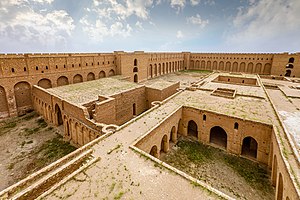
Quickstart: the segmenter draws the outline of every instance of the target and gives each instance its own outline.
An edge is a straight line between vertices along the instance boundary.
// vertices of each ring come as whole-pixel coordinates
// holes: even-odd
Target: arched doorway
[[[268,64],[265,64],[263,72],[264,74],[268,74],[268,76],[271,72],[271,64],[267,63]]]
[[[233,72],[237,72],[238,70],[238,64],[239,63],[235,62],[233,64],[232,70]]]
[[[8,108],[7,99],[5,90],[1,85],[0,88],[0,116],[6,116],[4,117],[8,116],[8,110],[9,112]]]
[[[253,138],[249,136],[250,137],[245,137],[243,140],[242,146],[242,150],[241,154],[252,158],[257,158],[257,153],[258,145],[257,141]]]
[[[95,80],[95,74],[91,72],[87,75],[87,81]]]
[[[198,138],[198,134],[197,125],[193,120],[190,120],[188,123],[188,135],[191,136]]]
[[[62,115],[60,107],[59,107],[57,103],[55,106],[55,113],[57,120],[56,118],[57,122],[58,127],[59,126],[63,124]]]
[[[218,126],[214,126],[216,127],[211,128],[210,133],[210,143],[214,144],[218,146],[226,149],[227,147],[227,136],[226,131],[222,128]]]
[[[247,67],[247,71],[248,73],[252,73],[253,69],[253,64],[254,63],[250,62]]]
[[[201,62],[201,69],[205,69],[205,61],[203,59]],[[199,64],[198,65],[197,67],[199,67]],[[197,62],[199,63],[199,61]]]
[[[226,62],[225,71],[230,71],[231,69],[231,64],[228,60],[228,62]]]
[[[261,63],[257,63],[255,67],[255,72],[256,74],[260,74],[261,72],[262,64]]]
[[[240,65],[240,70],[238,71],[242,72],[245,72],[246,65],[245,62],[242,62]]]
[[[138,83],[138,75],[136,73],[134,76],[134,82],[137,83]]]
[[[282,200],[283,198],[283,180],[282,175],[283,174],[279,173],[278,183],[277,196],[277,200]]]
[[[153,75],[153,68],[151,64],[150,65],[150,69],[149,67],[150,72],[150,76],[152,79]]]
[[[45,78],[40,80],[39,79],[38,86],[39,86],[45,89],[52,88],[52,84],[50,80]]]
[[[223,71],[224,69],[224,62],[222,60],[219,64],[219,70]]]
[[[173,126],[170,133],[170,140],[168,141],[175,143],[177,140],[177,135],[175,126]]]
[[[153,157],[158,158],[158,153],[157,146],[155,145],[151,148],[150,153],[150,155],[155,156]]]
[[[27,82],[20,82],[16,84],[15,83],[14,90],[15,98],[18,111],[18,112],[22,111],[18,109],[26,110],[30,108],[32,104],[31,99],[31,87],[29,83]]]
[[[159,151],[166,153],[167,153],[168,149],[168,144],[167,135],[164,135],[161,141],[161,150]]]
[[[73,78],[73,82],[74,84],[77,83],[83,82],[83,78],[82,75],[78,74],[76,74]]]
[[[57,86],[59,86],[68,85],[69,83],[68,78],[64,76],[62,76],[58,78],[57,81]]]
[[[109,72],[109,76],[114,76],[115,74],[114,70],[112,68]]]
[[[103,78],[107,76],[106,75],[104,71],[101,71],[99,74],[99,78]]]

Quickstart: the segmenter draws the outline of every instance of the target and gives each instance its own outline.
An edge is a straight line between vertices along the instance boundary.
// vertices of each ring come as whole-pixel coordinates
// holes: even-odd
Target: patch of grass
[[[177,144],[178,147],[180,148],[190,161],[199,163],[211,160],[212,156],[212,153],[211,148],[195,141],[180,140]]]
[[[23,141],[21,144],[21,147],[24,147],[25,144],[30,144],[34,142],[31,140],[27,141]]]
[[[27,114],[23,117],[24,118],[22,119],[27,121],[37,116],[36,112],[33,111],[33,112]]]
[[[110,187],[109,192],[110,194],[114,189],[116,185],[116,183],[114,181]]]
[[[119,144],[117,146],[107,152],[107,154],[110,154],[114,151],[118,149],[123,145]]]
[[[29,129],[31,128],[26,128],[24,129],[25,133],[26,136],[31,135],[38,132],[40,129],[40,127],[36,127],[34,128],[33,128]]]
[[[39,118],[37,121],[37,122],[39,126],[39,127],[44,128],[48,126],[48,125],[43,118]]]
[[[259,165],[259,164],[246,159],[231,155],[225,154],[224,156],[224,160],[226,164],[233,168],[236,172],[246,180],[246,182],[255,188],[266,192],[272,191],[272,187],[270,184],[269,178],[267,174],[267,170]]]
[[[8,167],[7,165],[7,169],[12,170],[14,167],[15,163],[10,163]]]
[[[122,191],[118,193],[114,198],[114,200],[118,200],[122,198],[122,197],[125,193]]]
[[[13,121],[9,122],[4,121],[2,124],[3,124],[0,128],[0,135],[1,135],[7,132],[13,128],[16,127],[17,123],[16,125],[16,122]]]
[[[218,163],[221,165],[226,165],[233,169],[236,173],[239,178],[245,180],[253,189],[257,191],[261,191],[262,195],[270,196],[274,192],[273,188],[270,183],[268,172],[266,167],[262,166],[257,163],[247,159],[238,157],[238,156],[231,155],[224,151],[210,146],[205,145],[199,142],[184,138],[179,140],[177,144],[177,149],[174,149],[162,158],[162,162],[163,161],[191,175],[200,180],[203,180],[203,176],[205,182],[210,182],[209,177],[207,177],[201,173],[198,174],[197,172],[199,168],[206,167],[208,163]],[[241,195],[232,190],[232,186],[228,186],[226,190],[238,197]],[[195,182],[190,182],[194,186],[200,186]]]
[[[58,136],[54,138],[45,142],[40,148],[38,151],[40,154],[41,152],[43,156],[40,157],[37,162],[41,165],[52,162],[76,150],[76,148],[71,145],[67,142],[63,141],[63,137],[59,135],[56,135]]]

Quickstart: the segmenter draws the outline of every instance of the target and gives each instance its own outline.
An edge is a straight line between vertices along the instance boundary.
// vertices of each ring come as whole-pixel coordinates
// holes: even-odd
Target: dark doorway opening
[[[250,137],[247,137],[243,139],[242,150],[242,155],[249,156],[247,157],[257,158],[257,152],[258,144],[256,140],[254,138]]]
[[[188,123],[188,135],[191,136],[198,138],[198,134],[197,125],[193,120],[190,120]]]
[[[212,143],[218,146],[226,149],[227,147],[227,136],[226,131],[222,128],[218,126],[214,126],[216,127],[211,128],[210,133],[210,143]]]

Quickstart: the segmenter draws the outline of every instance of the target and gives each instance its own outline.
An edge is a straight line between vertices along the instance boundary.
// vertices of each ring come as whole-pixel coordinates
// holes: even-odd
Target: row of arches
[[[58,104],[55,104],[54,109],[54,111],[50,105],[40,99],[36,97],[34,99],[34,104],[37,112],[47,121],[53,123],[58,126],[64,125],[64,138],[70,141],[76,146],[82,146],[95,139],[99,137],[99,133],[85,126],[85,125],[78,121],[63,114]]]
[[[46,89],[48,88],[52,88],[52,83],[50,79],[44,78],[45,79],[41,79],[38,83],[38,86],[42,87]],[[64,76],[60,76],[57,80],[57,86],[69,85],[69,81],[68,77]],[[73,76],[73,83],[78,83],[83,82],[83,77],[81,74],[77,74]],[[91,81],[96,79],[95,73],[91,72],[87,74],[87,81]],[[99,72],[99,78],[103,78],[106,77],[106,73],[104,71],[100,71],[102,72]],[[114,70],[110,70],[108,76],[114,76],[115,74]]]
[[[13,92],[15,100],[17,111],[21,114],[27,110],[31,109],[32,107],[31,94],[31,87],[29,83],[25,81],[21,81],[21,82],[16,83],[13,88]],[[11,101],[10,105],[7,100],[7,94],[4,87],[0,86],[0,117],[5,117],[9,116],[9,107],[14,107],[14,105]]]
[[[24,81],[20,81],[13,86],[13,92],[15,101],[15,105],[19,114],[21,114],[27,110],[32,109],[32,99],[31,95],[32,91],[30,82]],[[8,98],[6,90],[3,86],[0,86],[0,118],[9,116],[9,111],[10,107],[14,109],[14,104],[13,102],[9,104],[8,102]],[[46,89],[54,87],[53,86],[53,84],[51,80],[47,78],[43,78],[38,81],[37,85],[41,87]],[[69,81],[68,77],[64,76],[60,76],[56,81],[56,85],[59,86],[68,85]],[[76,83],[83,82],[83,76],[80,74],[76,74],[73,78],[73,83]],[[87,74],[87,81],[95,80],[96,76],[93,72],[91,72]],[[100,71],[98,75],[99,78],[103,78],[107,76],[105,72],[106,71]],[[108,73],[108,77],[116,75],[115,74],[115,72],[112,68]]]
[[[210,129],[209,139],[209,143],[214,145],[215,146],[225,149],[227,149],[227,134],[225,130],[221,127],[219,126],[215,126]],[[256,159],[257,158],[258,144],[256,140],[252,137],[248,136],[243,138],[242,143],[241,152],[240,154],[247,157]],[[198,139],[198,128],[196,122],[192,120],[191,119],[188,123],[188,128],[187,133],[188,131],[188,136],[190,136]],[[238,125],[235,124],[235,129]]]
[[[278,164],[277,155],[273,155],[273,151],[271,147],[271,159],[272,173],[271,177],[272,185],[276,187],[276,198],[274,199],[281,200],[290,200],[289,194],[283,192],[286,191],[284,187],[284,177],[282,173],[279,168]],[[160,140],[160,145],[156,144],[152,146],[149,152],[154,157],[158,158],[164,153],[168,152],[171,144],[176,143],[177,139],[179,133],[176,132],[176,126],[173,126],[170,131],[166,134],[162,134]],[[217,146],[226,149],[227,147],[227,134],[225,130],[220,126],[214,126],[210,128],[209,137],[209,143],[213,145],[213,146]],[[256,158],[258,150],[258,144],[255,138],[247,136],[242,139],[241,150],[241,155],[252,159]],[[187,121],[187,136],[192,137],[198,138],[198,129],[197,124],[194,120]],[[178,124],[178,130],[181,123],[181,118]]]
[[[159,150],[157,146],[158,145],[153,145],[149,153],[153,156],[157,158],[159,158],[162,153],[167,153],[169,151],[170,147],[170,146],[174,145],[177,141],[177,133],[176,128],[174,125],[169,132],[168,134],[164,134],[161,139],[160,148]],[[180,125],[180,120],[179,123]]]
[[[154,77],[169,73],[176,72],[183,69],[183,61],[173,61],[175,62],[170,62],[154,64],[150,64],[149,69],[149,77]]]
[[[220,62],[214,61],[208,61],[200,60],[202,61],[196,60],[197,61],[192,60],[190,64],[190,68],[193,69],[215,70],[225,71],[236,72],[255,73],[256,74],[271,74],[271,63],[266,63],[263,67],[262,63],[256,63],[255,65],[251,62],[247,64],[245,62],[237,63],[239,62],[234,62],[232,63],[228,61],[227,62],[221,61]]]
[[[164,134],[161,139],[161,144],[159,148],[157,145],[153,145],[149,153],[153,156],[157,158],[162,154],[160,153],[165,153],[169,151],[169,146],[176,143],[177,141],[178,133],[176,130],[176,126],[173,126],[168,134]],[[226,150],[227,148],[227,135],[226,131],[221,127],[219,126],[215,126],[210,129],[209,138],[209,143],[212,145]],[[240,155],[244,156],[251,159],[256,159],[257,157],[258,148],[258,144],[256,140],[252,137],[251,136],[247,136],[243,138],[241,146]],[[198,127],[195,121],[191,120],[187,122],[187,136],[194,138],[198,140]],[[180,118],[177,129],[178,130],[181,123],[181,119]]]

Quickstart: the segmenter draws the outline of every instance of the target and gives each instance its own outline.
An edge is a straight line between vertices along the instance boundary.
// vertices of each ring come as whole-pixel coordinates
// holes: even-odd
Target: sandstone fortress
[[[290,125],[289,117],[298,115],[300,107],[300,53],[273,53],[268,54],[254,53],[193,53],[189,52],[173,53],[148,53],[141,51],[131,52],[116,51],[113,53],[63,54],[0,54],[0,118],[5,118],[22,115],[31,110],[35,110],[49,123],[63,127],[65,139],[78,148],[76,151],[24,180],[0,192],[0,198],[27,199],[41,197],[52,199],[54,193],[63,193],[62,182],[66,187],[75,185],[68,176],[75,176],[83,172],[95,174],[94,179],[101,179],[102,175],[96,173],[99,169],[104,174],[116,170],[119,163],[127,164],[130,172],[140,181],[152,180],[146,183],[149,187],[150,192],[145,194],[148,199],[156,199],[155,189],[160,188],[170,191],[167,186],[170,180],[176,179],[176,186],[187,185],[186,180],[191,178],[160,162],[160,154],[168,152],[181,136],[190,136],[202,143],[215,146],[235,155],[244,157],[267,166],[271,173],[271,183],[276,188],[275,199],[296,200],[300,198],[300,130]],[[212,71],[200,79],[184,86],[178,82],[163,80],[158,78],[183,70],[204,70]],[[171,170],[175,170],[180,175],[164,174],[165,184],[158,177],[140,175],[138,169],[149,168],[148,164],[135,154],[141,154]],[[216,194],[226,199],[234,198],[200,182],[199,184]],[[179,190],[167,197],[183,199],[187,192]],[[110,153],[119,148],[126,153],[122,160],[118,160],[121,155]],[[85,188],[77,189],[71,198],[79,198]],[[202,195],[205,200],[207,194],[199,189],[194,195]],[[116,162],[115,166],[106,168],[110,159]],[[85,160],[88,165],[80,165]]]

